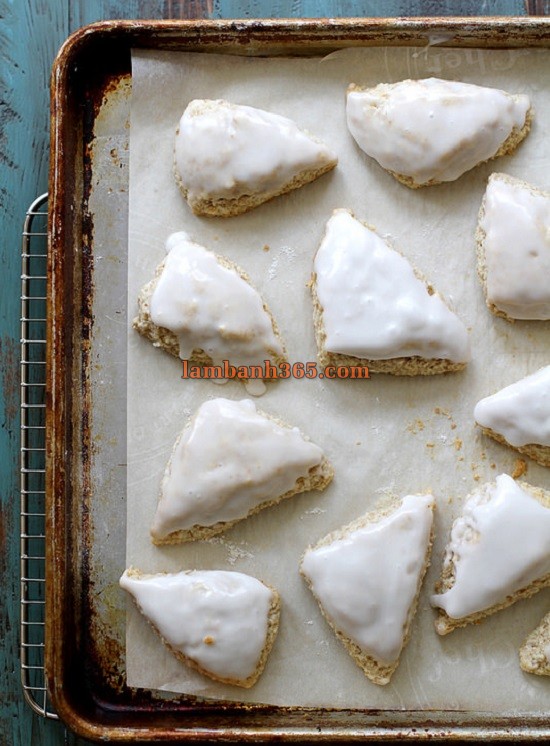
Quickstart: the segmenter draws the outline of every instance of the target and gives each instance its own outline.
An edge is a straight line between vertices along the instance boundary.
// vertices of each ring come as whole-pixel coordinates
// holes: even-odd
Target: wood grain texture
[[[528,15],[539,16],[546,16],[550,15],[550,0],[525,0],[526,12]]]
[[[328,1],[316,0],[213,0],[212,18],[293,17],[386,17],[429,16],[467,16],[524,15],[526,11],[523,0],[386,0],[382,3],[378,0],[334,0]],[[185,0],[176,0],[171,5],[186,5]]]
[[[48,163],[48,82],[50,65],[60,40],[68,33],[61,5],[44,3],[31,4],[0,0],[1,103],[0,130],[0,213],[2,217],[0,320],[0,462],[2,488],[0,499],[0,586],[6,603],[0,620],[0,638],[2,642],[2,660],[0,664],[0,742],[4,744],[41,744],[52,734],[58,744],[64,736],[62,727],[48,724],[32,715],[23,700],[20,687],[19,654],[19,478],[19,289],[21,229],[26,207],[46,187]]]
[[[356,0],[0,0],[0,210],[3,239],[0,245],[0,485],[0,585],[5,601],[0,621],[0,746],[56,746],[63,743],[83,746],[86,742],[66,733],[61,725],[34,716],[23,700],[19,680],[19,496],[18,492],[19,436],[19,258],[21,226],[26,209],[35,196],[46,190],[48,159],[48,83],[50,70],[56,51],[72,30],[97,20],[123,18],[163,18],[180,19],[196,17],[229,18],[276,17],[361,17],[479,15],[550,15],[550,0]]]

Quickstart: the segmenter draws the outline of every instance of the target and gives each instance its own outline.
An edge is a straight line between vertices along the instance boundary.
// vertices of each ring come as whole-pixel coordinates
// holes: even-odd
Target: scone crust
[[[424,565],[419,577],[416,594],[408,614],[405,633],[400,653],[396,661],[391,664],[385,665],[363,651],[360,646],[335,627],[332,621],[325,613],[322,603],[315,593],[309,579],[300,568],[300,573],[318,604],[323,617],[336,636],[343,644],[348,652],[367,677],[376,684],[384,686],[389,683],[393,674],[399,666],[401,655],[410,640],[412,629],[412,623],[416,614],[421,589],[424,577],[430,565],[430,559],[434,536],[434,527],[432,522],[429,542],[426,552]],[[368,525],[376,523],[389,516],[399,507],[400,501],[393,501],[388,505],[383,506],[359,518],[347,525],[328,534],[310,549],[316,549],[327,546],[351,533]],[[432,505],[432,512],[436,506]]]
[[[319,364],[324,368],[328,366],[359,367],[368,368],[369,372],[403,376],[435,375],[463,370],[466,366],[467,362],[454,362],[450,360],[441,358],[424,358],[419,356],[401,357],[379,360],[372,360],[331,352],[326,349],[326,335],[323,318],[323,308],[319,300],[316,287],[317,279],[316,273],[313,271],[309,286],[312,294],[314,331],[317,347]],[[436,293],[435,289],[417,269],[413,267],[414,274],[425,286],[431,296]],[[358,221],[370,230],[374,231],[374,227],[362,221]],[[442,296],[438,296],[443,300]]]
[[[181,178],[174,159],[174,175],[178,186],[183,197],[189,205],[193,213],[198,216],[227,218],[241,215],[277,197],[281,196],[312,182],[333,169],[337,165],[337,161],[330,161],[315,169],[308,169],[300,172],[280,189],[257,193],[244,194],[234,198],[221,198],[212,197],[208,199],[190,199]]]
[[[336,167],[338,160],[336,156],[329,158],[315,167],[305,168],[296,173],[290,180],[279,188],[260,191],[250,191],[231,197],[224,197],[214,194],[201,198],[191,198],[183,182],[177,163],[176,148],[174,145],[173,158],[173,170],[175,179],[182,195],[195,215],[209,217],[220,217],[224,218],[237,216],[245,213],[277,197],[288,193],[312,182]],[[309,138],[320,145],[325,146],[320,138],[305,130],[300,131]],[[176,141],[180,131],[179,125],[176,130]]]
[[[278,631],[280,615],[280,596],[277,590],[268,584],[262,583],[270,590],[272,594],[268,617],[268,623],[266,639],[256,668],[252,674],[245,679],[237,679],[220,677],[202,667],[194,660],[172,646],[162,635],[156,626],[144,615],[136,599],[132,596],[133,601],[137,609],[144,617],[149,625],[159,637],[163,643],[178,660],[195,671],[215,681],[244,688],[251,688],[256,682],[264,670],[268,657],[274,643]],[[137,579],[144,574],[134,568],[129,568],[128,575]]]
[[[460,627],[464,627],[470,624],[477,624],[494,613],[506,608],[519,600],[531,597],[544,588],[550,586],[550,574],[548,574],[510,595],[501,603],[459,619],[453,619],[441,608],[436,609],[438,613],[435,623],[436,632],[440,635],[445,635]],[[455,581],[455,569],[452,560],[443,564],[441,576],[435,587],[436,594],[442,594],[451,588]],[[544,506],[550,509],[550,492],[533,486],[525,482],[517,482],[519,486],[530,494]],[[494,572],[499,572],[497,567]]]
[[[524,446],[514,446],[507,441],[502,435],[487,427],[481,427],[482,432],[489,437],[493,438],[494,440],[515,450],[522,454],[527,456],[543,466],[550,467],[550,447],[537,444],[528,444]]]
[[[516,319],[510,316],[504,311],[490,301],[487,295],[487,268],[485,250],[486,233],[482,226],[482,222],[485,214],[486,202],[486,193],[485,191],[480,208],[475,232],[477,273],[483,289],[487,308],[496,316],[502,318],[511,323],[515,323]],[[535,194],[544,194],[543,190],[538,189],[529,183],[506,174],[498,173],[497,175],[505,181],[512,183],[519,184],[530,191]]]
[[[179,359],[179,343],[176,335],[168,329],[158,326],[152,321],[150,311],[150,302],[163,271],[166,258],[156,267],[154,278],[143,286],[138,296],[138,314],[133,320],[132,325],[135,330],[150,341],[155,347],[159,347],[171,355]],[[266,349],[266,356],[270,356],[276,366],[287,361],[285,345],[282,339],[276,322],[267,304],[262,301],[263,309],[269,316],[274,334],[280,343],[283,351],[282,356],[272,349]],[[249,276],[237,265],[225,257],[218,255],[214,255],[218,263],[223,267],[237,273],[239,277],[253,287]],[[213,365],[213,359],[203,350],[199,348],[193,350],[192,354],[189,360],[191,364],[205,366]]]
[[[531,105],[526,113],[524,124],[520,128],[516,127],[513,128],[510,134],[495,154],[484,163],[499,157],[512,154],[529,133],[533,119],[533,108]],[[517,100],[517,96],[512,95],[512,98]]]
[[[325,489],[332,480],[334,474],[333,467],[324,456],[320,463],[310,469],[307,476],[298,478],[293,488],[285,493],[274,498],[266,500],[253,508],[244,516],[231,521],[222,521],[209,526],[196,525],[188,529],[172,532],[162,539],[151,536],[152,542],[158,546],[183,543],[191,541],[208,539],[219,534],[227,531],[238,523],[265,509],[276,505],[286,499],[303,492],[315,490],[321,491]]]
[[[527,636],[520,648],[519,654],[520,666],[524,672],[541,676],[550,676],[550,661],[544,653],[544,648],[550,646],[550,612],[542,620],[535,630]]]
[[[533,110],[531,106],[527,112],[522,128],[514,127],[507,138],[496,152],[490,157],[476,164],[475,168],[502,156],[509,155],[513,153],[528,134],[531,128],[533,117]],[[447,183],[436,179],[432,179],[422,183],[418,183],[410,176],[398,173],[388,169],[384,169],[401,183],[411,189],[417,189]],[[355,90],[361,90],[359,87]],[[510,97],[516,98],[514,95]]]

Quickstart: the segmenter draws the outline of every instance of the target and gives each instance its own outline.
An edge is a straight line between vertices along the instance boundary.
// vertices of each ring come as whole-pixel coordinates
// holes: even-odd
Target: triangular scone
[[[138,315],[133,322],[134,328],[157,346],[176,356],[195,364],[220,366],[225,360],[235,367],[262,366],[268,359],[274,366],[286,360],[284,346],[272,315],[259,294],[250,284],[246,274],[226,258],[218,256],[190,240],[183,231],[171,235],[167,242],[167,256],[157,268],[154,278],[142,288],[138,298]],[[262,388],[261,380],[252,381],[257,385]]]
[[[349,130],[360,148],[405,185],[414,188],[452,181],[477,165],[490,159],[511,153],[528,133],[532,117],[529,99],[526,95],[512,95],[497,89],[459,82],[431,78],[420,80],[406,80],[391,84],[380,84],[373,88],[363,89],[351,84],[347,96],[347,121]]]
[[[338,158],[321,141],[302,130],[291,119],[248,106],[235,105],[223,100],[194,100],[189,103],[180,121],[175,140],[175,163],[176,179],[194,214],[227,217],[243,213],[273,198],[309,183],[336,166]]]
[[[214,680],[247,688],[252,686],[263,671],[278,630],[280,604],[278,592],[251,576],[236,572],[222,571],[193,571],[174,573],[145,574],[131,567],[121,577],[120,584],[133,598],[138,608],[173,654],[184,663]]]
[[[311,284],[314,304],[314,320],[319,359],[322,366],[367,366],[369,371],[399,375],[428,375],[463,369],[470,356],[468,335],[464,325],[429,284],[424,281],[402,255],[393,249],[371,228],[355,219],[348,210],[337,209],[328,222],[325,234],[314,261],[314,276]]]
[[[481,486],[466,498],[461,516],[454,521],[446,550],[441,577],[431,602],[439,611],[435,625],[437,633],[444,635],[459,627],[475,623],[523,598],[529,597],[550,584],[550,493],[525,483],[516,483],[510,476],[502,474],[494,482]]]
[[[398,665],[401,653],[409,638],[411,623],[415,613],[423,577],[428,566],[431,547],[434,501],[430,495],[408,495],[396,506],[370,513],[324,538],[315,546],[306,551],[301,564],[301,572],[317,600],[324,616],[357,664],[374,683],[381,685],[387,684]]]
[[[178,438],[164,474],[159,501],[151,532],[153,542],[160,545],[207,538],[226,530],[239,521],[294,494],[314,489],[323,490],[332,479],[333,471],[320,448],[302,436],[298,429],[287,426],[257,411],[252,400],[233,401],[220,398],[204,402]]]
[[[550,676],[550,613],[548,613],[537,627],[524,641],[519,651],[520,665],[523,671],[537,675]]]
[[[550,466],[550,365],[522,379],[479,401],[474,408],[474,418],[483,429],[484,433],[530,457],[545,466]]]
[[[550,192],[544,192],[525,182],[502,173],[495,173],[490,176],[482,202],[476,234],[478,266],[478,272],[485,292],[487,305],[493,313],[507,319],[550,320]]]

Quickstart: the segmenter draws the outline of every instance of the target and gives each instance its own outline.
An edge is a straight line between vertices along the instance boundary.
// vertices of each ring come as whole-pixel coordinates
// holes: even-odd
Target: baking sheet
[[[348,207],[390,239],[435,285],[471,330],[473,360],[464,373],[420,379],[375,376],[367,381],[290,380],[272,384],[257,406],[297,426],[324,448],[335,469],[335,481],[325,492],[304,494],[263,512],[210,541],[172,547],[155,548],[148,537],[162,473],[177,434],[202,401],[215,396],[246,397],[243,384],[180,380],[180,364],[128,329],[128,496],[127,563],[148,572],[188,569],[231,569],[250,573],[279,588],[282,600],[281,629],[262,678],[251,691],[217,684],[185,668],[172,657],[130,603],[126,632],[128,685],[235,700],[290,705],[364,708],[445,709],[531,713],[545,711],[550,682],[521,673],[516,648],[548,609],[548,591],[496,615],[482,624],[439,639],[433,628],[434,613],[427,602],[439,570],[448,530],[464,496],[478,484],[514,469],[518,454],[480,436],[471,413],[476,400],[549,362],[549,324],[502,321],[487,312],[476,274],[473,232],[488,174],[498,169],[548,189],[549,55],[543,50],[488,51],[431,48],[385,48],[342,51],[321,59],[269,59],[146,51],[133,52],[130,146],[130,187],[128,296],[129,320],[135,316],[137,294],[164,256],[164,243],[171,231],[186,230],[194,240],[236,262],[246,270],[277,318],[292,363],[316,360],[308,282],[313,257],[333,208]],[[382,689],[368,681],[330,631],[298,573],[299,558],[308,544],[374,507],[381,498],[431,490],[437,498],[436,539],[410,641],[390,685]],[[367,85],[433,75],[530,93],[536,111],[532,131],[515,155],[482,166],[451,184],[415,191],[403,187],[357,149],[345,126],[344,92],[349,82]],[[219,97],[285,114],[329,143],[340,155],[337,169],[308,186],[239,217],[226,220],[194,217],[180,195],[172,174],[173,135],[181,113],[190,99]],[[529,461],[526,480],[550,489],[549,472]]]

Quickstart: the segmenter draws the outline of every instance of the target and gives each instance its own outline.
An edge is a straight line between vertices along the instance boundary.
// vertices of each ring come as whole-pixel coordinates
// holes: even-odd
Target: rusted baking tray
[[[550,19],[338,20],[159,22],[104,22],[79,30],[62,48],[53,69],[50,192],[47,394],[47,563],[46,666],[52,701],[61,718],[73,731],[93,740],[121,742],[169,742],[214,739],[249,742],[326,740],[331,742],[366,739],[550,739],[550,722],[542,715],[505,713],[446,710],[356,710],[299,708],[199,701],[185,696],[131,689],[125,683],[125,607],[117,582],[125,566],[126,506],[126,377],[128,190],[128,136],[132,48],[255,56],[320,56],[351,46],[420,47],[435,43],[450,47],[491,48],[550,47]],[[99,117],[101,121],[102,143],[94,140]]]

